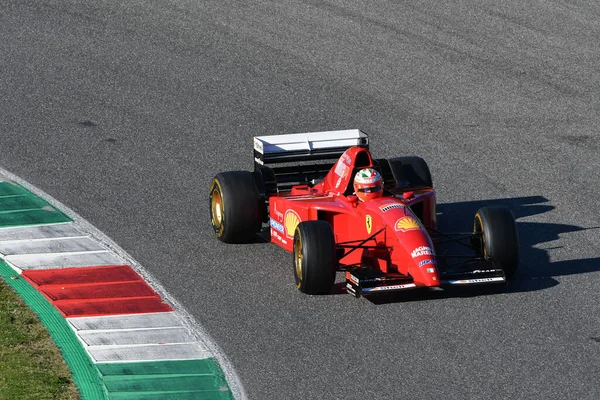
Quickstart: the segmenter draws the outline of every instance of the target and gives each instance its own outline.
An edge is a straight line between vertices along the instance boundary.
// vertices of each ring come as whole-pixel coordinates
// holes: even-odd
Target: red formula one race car
[[[253,242],[261,231],[272,242],[293,253],[293,268],[297,289],[307,294],[325,294],[331,291],[335,282],[336,271],[345,271],[347,292],[356,296],[418,288],[437,288],[446,286],[492,284],[503,283],[516,272],[519,262],[516,222],[509,209],[501,207],[483,207],[475,215],[473,232],[458,234],[440,233],[436,226],[436,199],[429,168],[423,159],[418,157],[403,157],[388,159],[374,159],[369,151],[367,135],[359,130],[336,131],[254,137],[254,172],[233,171],[216,174],[210,186],[211,223],[218,239],[227,243]],[[457,255],[437,254],[441,245],[448,241],[461,243],[471,253]]]

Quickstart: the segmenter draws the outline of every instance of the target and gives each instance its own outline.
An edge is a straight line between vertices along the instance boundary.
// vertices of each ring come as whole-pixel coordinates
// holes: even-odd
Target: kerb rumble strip
[[[11,180],[0,176],[0,272],[3,277],[38,315],[63,354],[83,399],[162,398],[210,399],[221,400],[246,397],[233,371],[224,372],[213,350],[214,344],[194,330],[183,310],[163,298],[138,272],[138,267],[97,238],[91,231],[44,199]],[[236,384],[230,386],[228,378]]]

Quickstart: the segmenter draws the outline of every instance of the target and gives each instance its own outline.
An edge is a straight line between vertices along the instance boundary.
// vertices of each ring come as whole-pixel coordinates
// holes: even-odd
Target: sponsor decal
[[[284,233],[284,225],[275,220],[271,218],[270,221],[270,226],[275,229],[281,233]]]
[[[372,219],[371,215],[366,215],[366,225],[367,233],[370,234],[372,229]]]
[[[254,138],[254,150],[262,154],[263,152],[263,142],[256,138]]]
[[[297,226],[301,221],[300,217],[295,211],[290,209],[285,212],[284,221],[285,233],[288,238],[293,238],[295,230]]]
[[[364,292],[373,291],[378,291],[395,290],[412,288],[416,287],[416,284],[412,283],[408,283],[410,284],[402,284],[396,285],[382,286],[370,288],[364,288],[363,290]]]
[[[278,204],[274,203],[274,207],[273,210],[274,214],[278,217],[278,219],[282,222],[284,218],[284,214],[281,212],[277,210],[277,205]]]
[[[421,267],[428,264],[435,264],[435,261],[431,259],[427,259],[419,262],[419,267]]]
[[[499,269],[493,269],[491,270],[474,270],[470,273],[474,274],[483,273],[496,272],[500,272],[503,270]]]
[[[402,217],[396,221],[395,228],[396,231],[400,231],[405,232],[410,230],[414,230],[421,229],[419,222],[416,219],[412,217]]]
[[[385,213],[386,212],[392,209],[401,208],[405,207],[404,206],[404,205],[397,203],[394,203],[385,205],[379,207],[381,211]]]
[[[435,273],[435,268],[427,268],[427,273]]]
[[[433,251],[430,247],[424,246],[420,246],[413,250],[411,253],[412,258],[415,258],[423,256],[430,256],[435,255]]]
[[[337,188],[341,185],[342,181],[349,173],[349,166],[342,162],[342,160],[338,160],[336,167],[334,171],[339,177],[336,183],[336,188]]]
[[[273,229],[271,229],[271,235],[284,244],[287,245],[287,240],[282,237],[282,236],[278,234],[278,232]]]
[[[474,279],[458,280],[454,280],[448,282],[451,284],[471,284],[480,283],[499,282],[503,282],[506,280],[502,277],[492,277],[490,278],[480,278]]]
[[[335,173],[339,176],[342,177],[346,175],[349,168],[348,165],[347,165],[340,160],[339,160],[337,164],[335,169]]]
[[[369,278],[361,279],[361,283],[377,282],[382,281],[387,281],[388,279],[384,277],[379,278],[377,277],[373,278]]]

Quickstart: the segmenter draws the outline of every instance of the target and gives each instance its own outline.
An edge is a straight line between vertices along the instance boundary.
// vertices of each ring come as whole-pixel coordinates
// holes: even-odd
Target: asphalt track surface
[[[600,193],[600,7],[596,1],[277,1],[76,1],[2,0],[0,8],[0,165],[55,197],[103,231],[148,269],[203,325],[233,363],[251,399],[359,399],[501,398],[600,399],[600,218],[598,212]],[[470,229],[474,212],[482,205],[505,204],[516,214],[521,242],[521,270],[505,292],[392,297],[376,303],[343,295],[314,297],[301,294],[294,288],[290,255],[270,244],[226,245],[216,241],[209,224],[207,193],[210,178],[219,170],[252,169],[252,136],[357,127],[369,133],[375,156],[421,155],[429,162],[438,192],[440,226],[449,229]]]

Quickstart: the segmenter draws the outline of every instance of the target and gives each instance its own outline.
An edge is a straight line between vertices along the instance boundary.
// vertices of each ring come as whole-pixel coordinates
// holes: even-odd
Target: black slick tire
[[[406,190],[418,188],[433,187],[432,177],[428,165],[423,158],[415,156],[411,156],[409,157],[401,157],[393,158],[388,160],[389,166],[398,187]]]
[[[246,243],[253,242],[261,228],[264,210],[264,203],[261,199],[252,173],[245,171],[230,171],[217,174],[211,182],[209,195],[211,224],[217,238],[226,243]]]
[[[332,290],[335,279],[335,241],[332,227],[327,221],[307,221],[299,223],[296,228],[294,236],[293,258],[296,287],[302,292],[308,294],[327,294]]]
[[[519,263],[519,242],[517,228],[514,216],[508,208],[504,207],[490,207],[480,208],[475,215],[474,222],[474,232],[480,234],[480,239],[473,241],[479,252],[486,260],[490,260],[502,268],[507,278],[511,278],[517,271]]]

